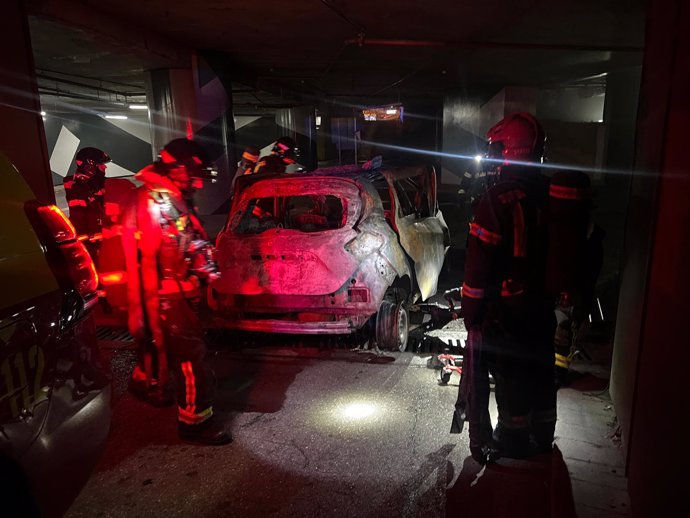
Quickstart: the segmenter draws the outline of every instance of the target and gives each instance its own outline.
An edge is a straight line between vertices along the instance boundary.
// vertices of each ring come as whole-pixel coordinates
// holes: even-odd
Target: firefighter
[[[285,136],[277,140],[272,149],[271,154],[264,157],[259,160],[254,170],[255,173],[284,173],[287,166],[296,162],[296,142],[291,137]]]
[[[554,301],[545,288],[544,272],[547,252],[547,231],[542,217],[548,205],[549,180],[539,169],[544,149],[545,133],[536,119],[528,113],[517,113],[506,117],[489,130],[487,159],[496,166],[497,181],[479,201],[470,228],[462,294],[462,314],[469,333],[459,397],[454,422],[463,418],[468,421],[471,455],[481,463],[490,462],[501,456],[523,457],[538,451],[551,451],[556,420],[556,393],[554,381],[553,339],[555,330]],[[499,422],[493,430],[488,410],[489,373],[493,374]]]
[[[79,235],[94,236],[101,233],[105,216],[104,192],[106,164],[112,161],[108,154],[101,150],[93,147],[86,147],[79,150],[76,155],[76,170],[74,174],[66,177],[64,183],[66,199],[69,209],[69,217]],[[87,240],[85,244],[95,262],[97,262],[98,240]]]
[[[205,363],[206,349],[199,321],[192,304],[200,298],[199,283],[207,281],[211,282],[218,277],[212,247],[194,209],[193,196],[202,179],[209,176],[209,162],[203,149],[198,143],[185,139],[176,139],[165,145],[156,162],[137,173],[135,178],[143,184],[133,194],[123,213],[123,244],[127,268],[129,310],[128,325],[131,333],[145,352],[144,370],[147,376],[149,397],[152,403],[164,403],[168,386],[168,366],[172,369],[175,378],[179,436],[184,440],[211,445],[227,444],[233,438],[225,431],[223,422],[213,416],[212,401],[213,374]]]
[[[556,387],[567,386],[569,379],[569,372],[571,361],[576,354],[585,352],[578,349],[578,335],[587,321],[595,301],[595,291],[597,282],[603,263],[604,250],[603,242],[606,232],[597,224],[590,222],[587,231],[587,238],[584,250],[584,258],[580,259],[582,267],[582,274],[578,281],[578,289],[563,293],[556,308],[556,315],[558,324],[554,340],[556,375]]]
[[[237,178],[241,176],[254,173],[255,168],[260,156],[260,151],[256,146],[248,145],[243,152],[242,158],[238,164],[237,169],[231,183],[231,198],[234,194],[234,190]]]
[[[256,146],[249,145],[245,149],[242,155],[242,158],[238,166],[237,175],[252,174],[259,160],[260,154],[260,150]]]

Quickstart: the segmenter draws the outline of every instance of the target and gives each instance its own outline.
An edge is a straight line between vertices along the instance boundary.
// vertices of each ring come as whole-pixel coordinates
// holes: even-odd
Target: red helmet
[[[546,139],[545,131],[533,115],[525,112],[521,112],[507,116],[491,128],[487,133],[488,145],[488,158],[503,159],[505,165],[512,161],[541,163]]]

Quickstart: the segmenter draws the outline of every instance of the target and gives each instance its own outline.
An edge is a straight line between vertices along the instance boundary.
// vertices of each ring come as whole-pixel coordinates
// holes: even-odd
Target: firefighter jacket
[[[104,187],[105,179],[104,175],[96,175],[87,180],[78,180],[71,175],[66,177],[64,183],[66,199],[69,209],[70,219],[78,234],[94,235],[101,231],[105,215],[104,194]]]
[[[159,310],[161,299],[172,298],[195,298],[199,296],[199,277],[206,276],[215,272],[215,265],[207,252],[212,251],[206,234],[193,209],[183,197],[179,189],[167,178],[157,173],[154,166],[148,166],[134,177],[144,184],[135,190],[123,211],[122,230],[122,240],[127,268],[129,314],[128,323],[131,335],[141,340],[148,332],[157,344],[163,344],[163,335],[159,319]]]
[[[544,220],[544,213],[548,204],[549,180],[534,168],[504,166],[500,181],[488,190],[478,203],[473,220],[470,224],[464,281],[462,288],[462,311],[467,327],[494,325],[509,333],[529,325],[529,320],[553,318],[553,302],[544,291],[544,271],[547,253],[547,230]]]

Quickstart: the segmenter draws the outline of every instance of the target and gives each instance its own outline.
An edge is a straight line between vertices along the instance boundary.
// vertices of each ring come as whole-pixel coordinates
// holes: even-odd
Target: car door
[[[404,169],[386,175],[396,199],[396,226],[401,244],[413,262],[418,289],[422,300],[426,300],[437,292],[438,278],[442,268],[446,252],[449,246],[448,230],[442,214],[438,209],[436,199],[436,181],[434,168],[416,168],[412,170]]]

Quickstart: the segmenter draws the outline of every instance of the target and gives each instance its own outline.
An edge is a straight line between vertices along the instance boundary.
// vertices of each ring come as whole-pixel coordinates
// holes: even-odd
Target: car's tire
[[[379,348],[390,351],[398,351],[402,352],[406,350],[409,336],[409,315],[407,309],[402,301],[396,302],[389,300],[383,300],[376,317],[376,341]]]

